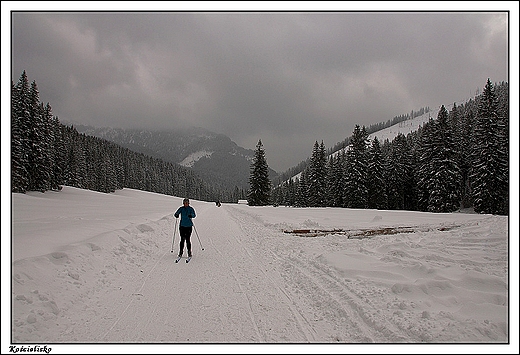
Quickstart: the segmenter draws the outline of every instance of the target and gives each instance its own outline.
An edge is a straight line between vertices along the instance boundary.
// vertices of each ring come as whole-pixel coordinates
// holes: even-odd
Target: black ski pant
[[[184,250],[184,245],[186,241],[187,252],[188,250],[188,255],[191,255],[191,243],[190,238],[192,233],[192,229],[191,225],[190,227],[179,226],[180,240],[180,248],[179,255],[182,255]]]

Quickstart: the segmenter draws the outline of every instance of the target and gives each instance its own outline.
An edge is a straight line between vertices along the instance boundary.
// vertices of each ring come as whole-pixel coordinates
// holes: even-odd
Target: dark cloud
[[[50,102],[59,119],[98,126],[132,127],[164,129],[184,125],[200,126],[229,136],[240,145],[253,150],[259,138],[263,141],[270,166],[279,171],[292,167],[310,155],[315,140],[324,141],[328,148],[351,134],[355,124],[368,125],[380,122],[425,106],[437,106],[472,97],[477,88],[483,88],[488,77],[493,81],[508,80],[508,12],[318,12],[233,13],[219,12],[132,12],[47,13],[14,12],[12,16],[12,78],[15,83],[23,70],[38,83],[42,101]]]

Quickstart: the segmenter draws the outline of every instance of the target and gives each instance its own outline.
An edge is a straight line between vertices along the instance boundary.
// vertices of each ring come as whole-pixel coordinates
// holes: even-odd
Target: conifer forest
[[[416,131],[407,135],[399,134],[391,141],[380,142],[377,138],[369,142],[366,127],[356,126],[345,148],[336,151],[332,154],[328,153],[323,143],[315,142],[311,156],[299,175],[282,181],[272,192],[273,204],[303,207],[339,207],[363,209],[413,210],[432,212],[450,212],[473,207],[476,213],[507,215],[509,210],[509,134],[508,85],[505,81],[495,85],[488,79],[482,93],[460,106],[454,105],[450,112],[442,105],[438,115]]]
[[[59,190],[64,185],[108,193],[123,188],[129,188],[208,201],[235,202],[248,196],[250,205],[282,205],[298,207],[337,207],[363,209],[410,210],[434,212],[451,212],[472,207],[475,212],[505,215],[509,213],[509,91],[507,82],[493,83],[488,79],[481,93],[460,106],[454,105],[450,112],[442,105],[438,114],[417,130],[407,135],[399,134],[391,141],[368,140],[369,135],[366,127],[357,125],[342,148],[327,150],[322,142],[315,141],[310,159],[300,166],[299,174],[288,178],[279,178],[275,185],[268,178],[268,168],[261,140],[257,148],[257,154],[251,166],[250,191],[225,191],[204,181],[189,169],[132,151],[105,140],[79,133],[73,126],[63,125],[53,113],[50,104],[41,103],[36,81],[30,83],[24,70],[16,84],[12,82],[11,109],[11,191],[16,192]]]

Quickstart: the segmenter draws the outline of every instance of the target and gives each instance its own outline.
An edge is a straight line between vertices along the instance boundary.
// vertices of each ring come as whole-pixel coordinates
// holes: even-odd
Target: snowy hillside
[[[392,126],[379,131],[373,133],[369,135],[369,140],[371,143],[376,136],[382,144],[387,138],[390,142],[400,133],[406,136],[407,135],[417,130],[422,126],[429,121],[430,118],[435,119],[437,118],[440,108],[440,106],[436,107],[438,108],[432,109],[429,112],[415,118],[401,122]],[[456,102],[456,106],[461,106],[465,104],[469,99],[468,100]],[[444,105],[448,112],[453,108],[453,104],[448,105]]]
[[[436,119],[440,109],[440,105],[436,109],[432,109],[427,113],[399,123],[373,133],[369,135],[368,139],[371,143],[376,136],[381,144],[387,139],[391,142],[400,133],[406,136],[407,135],[417,130],[430,120],[429,118]],[[456,102],[457,106],[464,105],[470,99],[462,101]],[[293,181],[300,178],[301,172],[291,177]],[[327,157],[328,160],[331,156],[335,157],[341,150],[334,152]],[[453,104],[449,105],[444,105],[449,112],[452,108]]]
[[[11,313],[4,308],[12,305],[11,341],[16,344],[28,343],[49,344],[59,351],[100,351],[82,343],[198,343],[302,343],[342,344],[389,343],[478,343],[502,344],[496,349],[491,346],[470,348],[471,353],[516,353],[508,343],[511,334],[517,334],[518,302],[509,303],[518,296],[509,284],[509,249],[518,251],[516,238],[509,243],[508,217],[459,213],[437,214],[416,212],[319,208],[257,207],[191,201],[197,213],[192,241],[194,257],[190,263],[173,263],[180,236],[172,231],[177,223],[172,213],[182,204],[179,198],[126,189],[106,194],[66,187],[60,192],[12,194],[12,290],[10,302],[3,298],[3,317]],[[130,352],[193,352],[192,348],[161,349],[150,346],[124,349]],[[325,352],[389,352],[387,347],[352,348],[347,349],[325,348]],[[463,345],[449,348],[454,353],[469,351]],[[427,349],[419,347],[404,350],[419,354]],[[214,351],[206,346],[201,351]],[[444,347],[432,351],[444,352]]]
[[[182,166],[189,167],[193,167],[193,165],[203,157],[208,158],[215,152],[213,151],[202,150],[190,154],[179,163]]]

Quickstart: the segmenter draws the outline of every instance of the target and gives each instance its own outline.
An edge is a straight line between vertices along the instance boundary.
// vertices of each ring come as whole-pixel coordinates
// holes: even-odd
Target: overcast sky
[[[11,18],[11,78],[16,83],[24,69],[30,81],[38,84],[41,101],[51,104],[54,114],[64,121],[102,127],[166,129],[189,125],[225,134],[242,147],[253,149],[261,138],[269,166],[281,173],[311,155],[314,142],[323,140],[327,148],[350,136],[355,124],[369,126],[426,106],[433,108],[471,97],[490,78],[492,82],[508,81],[509,59],[508,12],[291,12],[88,12],[13,12]]]

